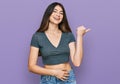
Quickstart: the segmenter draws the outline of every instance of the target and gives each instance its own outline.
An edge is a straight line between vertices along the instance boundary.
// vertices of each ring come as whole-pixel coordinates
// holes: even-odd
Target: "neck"
[[[48,30],[46,31],[51,32],[59,32],[60,31],[58,25],[50,23],[49,22]]]

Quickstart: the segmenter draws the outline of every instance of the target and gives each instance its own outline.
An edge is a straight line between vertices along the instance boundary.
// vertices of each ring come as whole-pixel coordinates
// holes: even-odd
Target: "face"
[[[51,23],[58,25],[60,22],[61,24],[61,22],[63,18],[63,12],[62,8],[58,5],[56,6],[55,7],[52,13],[53,14],[51,14],[49,19]]]

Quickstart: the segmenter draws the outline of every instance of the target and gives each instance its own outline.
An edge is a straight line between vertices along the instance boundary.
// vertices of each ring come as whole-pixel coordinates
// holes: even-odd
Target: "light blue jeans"
[[[73,69],[71,69],[69,73],[69,76],[67,80],[63,81],[59,79],[54,76],[45,75],[41,75],[41,79],[40,84],[76,84],[76,80],[75,75]]]

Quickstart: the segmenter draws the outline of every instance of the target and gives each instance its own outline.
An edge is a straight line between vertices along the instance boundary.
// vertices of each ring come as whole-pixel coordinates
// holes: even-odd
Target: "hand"
[[[58,69],[56,70],[55,71],[55,76],[59,79],[63,81],[67,80],[69,75],[69,72],[65,69]]]
[[[83,26],[79,26],[77,29],[77,35],[81,35],[82,36],[89,31],[91,30],[89,29],[87,29]]]

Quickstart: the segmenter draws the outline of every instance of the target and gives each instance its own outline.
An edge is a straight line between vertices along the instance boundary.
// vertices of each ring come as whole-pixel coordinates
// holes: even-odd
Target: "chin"
[[[53,21],[55,22],[50,22],[56,25],[58,25],[62,22]]]

